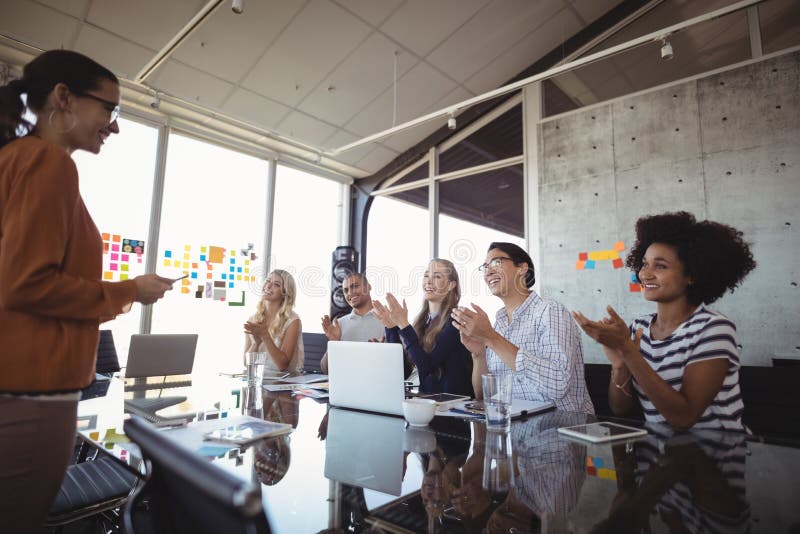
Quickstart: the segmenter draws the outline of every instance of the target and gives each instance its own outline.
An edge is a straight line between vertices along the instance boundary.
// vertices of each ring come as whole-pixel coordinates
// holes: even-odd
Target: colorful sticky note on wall
[[[623,267],[623,263],[622,259],[618,258],[617,258],[613,260],[612,264],[614,269],[618,269]]]
[[[588,253],[584,252],[581,252],[578,254],[580,262],[581,261],[585,261],[589,259],[588,257]]]
[[[616,251],[620,252],[625,249],[625,247],[624,242],[620,241],[619,241],[615,243],[614,244],[613,246]]]
[[[587,260],[584,265],[585,269],[595,269],[595,261],[591,260]]]
[[[574,267],[578,270],[584,270],[586,261],[582,261],[580,260],[576,262],[576,267]]]
[[[221,247],[211,246],[209,252],[209,257],[208,261],[212,263],[222,263],[223,261],[225,249]]]

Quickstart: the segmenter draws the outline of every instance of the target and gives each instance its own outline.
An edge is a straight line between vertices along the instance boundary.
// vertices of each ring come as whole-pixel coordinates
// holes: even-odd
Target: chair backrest
[[[97,352],[96,372],[102,374],[108,374],[120,371],[120,367],[117,353],[114,342],[113,335],[111,330],[100,330]]]
[[[305,354],[304,371],[309,372],[322,373],[320,362],[327,349],[328,338],[323,334],[317,333],[309,333],[303,332],[302,336]]]
[[[213,533],[270,533],[270,528],[262,504],[260,486],[239,478],[197,455],[192,451],[173,441],[140,418],[135,416],[124,422],[124,432],[140,448],[148,470],[146,481],[134,498],[128,501],[123,518],[125,530],[130,534],[143,533],[190,533],[194,534]],[[142,511],[142,502],[148,502],[146,513]]]

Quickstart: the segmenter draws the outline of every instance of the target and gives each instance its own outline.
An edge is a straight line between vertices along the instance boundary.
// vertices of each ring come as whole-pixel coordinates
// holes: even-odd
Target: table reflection
[[[668,427],[653,425],[647,427],[651,434],[627,448],[623,445],[613,446],[613,453],[617,468],[618,491],[612,503],[608,517],[594,527],[591,532],[650,532],[652,521],[659,520],[672,532],[721,532],[730,533],[750,531],[750,507],[745,495],[746,435],[703,430],[675,433]]]

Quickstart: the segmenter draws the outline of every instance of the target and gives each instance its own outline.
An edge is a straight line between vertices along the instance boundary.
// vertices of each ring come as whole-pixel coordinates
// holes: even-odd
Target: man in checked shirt
[[[552,299],[544,299],[531,289],[535,281],[535,272],[531,258],[523,249],[512,243],[496,242],[490,244],[485,263],[479,267],[491,292],[503,301],[504,307],[498,310],[493,328],[486,312],[474,303],[471,308],[461,307],[453,310],[454,326],[461,332],[461,342],[472,352],[473,362],[472,379],[477,398],[482,398],[481,374],[489,373],[511,373],[513,385],[512,397],[537,401],[552,401],[558,409],[576,412],[595,413],[585,382],[583,354],[580,332],[566,307]]]

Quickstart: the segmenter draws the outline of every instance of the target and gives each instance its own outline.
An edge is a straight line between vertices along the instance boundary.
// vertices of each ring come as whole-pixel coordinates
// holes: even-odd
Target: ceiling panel
[[[617,5],[621,3],[621,0],[569,0],[572,7],[577,13],[585,24],[589,24],[604,14],[612,9]]]
[[[278,124],[277,129],[284,135],[302,142],[313,145],[320,146],[324,140],[328,138],[336,131],[335,127],[325,123],[303,113],[295,111],[291,113]]]
[[[247,88],[291,106],[295,106],[321,82],[328,73],[363,41],[370,31],[368,26],[338,6],[326,1],[318,0],[308,4],[258,62],[243,84]]]
[[[47,7],[28,1],[17,1],[11,2],[4,0],[0,2],[0,33],[45,50],[59,48],[71,48],[78,31],[79,21],[71,17]]]
[[[457,86],[452,81],[446,78],[428,64],[421,62],[399,80],[397,91],[397,125],[417,117],[431,105],[453,90]],[[379,98],[369,104],[346,125],[348,130],[364,136],[391,128],[394,104],[393,91],[390,87]]]
[[[217,109],[221,107],[226,98],[231,92],[234,86],[229,83],[198,70],[173,60],[170,60],[156,70],[147,83],[156,89],[192,102]]]
[[[233,13],[226,3],[219,8],[174,52],[173,57],[189,65],[235,82],[243,78],[269,46],[305,3],[303,0],[282,0],[278,2],[249,1],[245,3],[245,12],[239,15]]]
[[[153,50],[159,50],[182,28],[187,24],[206,2],[202,0],[138,0],[134,2],[129,0],[101,0],[92,2],[87,18],[87,21],[120,36],[128,39]]]
[[[86,14],[91,0],[38,0],[39,3],[49,6],[57,10],[82,20]]]
[[[335,159],[354,166],[360,160],[373,150],[374,146],[370,144],[365,144],[352,149],[335,156]],[[360,138],[344,130],[340,129],[323,143],[324,148],[335,149],[358,140]]]
[[[470,90],[477,94],[483,93],[498,87],[498,80],[502,80],[500,85],[508,81],[562,42],[564,35],[572,35],[581,29],[582,25],[570,9],[564,8],[548,21],[545,27],[533,32],[468,79],[465,84]]]
[[[564,6],[563,1],[533,2],[526,0],[495,0],[462,27],[450,38],[427,57],[430,62],[460,82],[464,81],[469,77],[486,66],[495,58],[510,48],[525,36],[534,31],[544,24]],[[539,57],[550,50],[542,50],[538,55]]]
[[[298,107],[302,110],[335,124],[342,125],[348,122],[364,105],[377,97],[393,83],[395,52],[398,48],[395,44],[380,33],[374,33],[313,91]],[[417,61],[413,55],[401,51],[397,56],[397,75],[400,79]]]
[[[420,56],[425,56],[452,33],[473,16],[476,12],[487,4],[487,0],[438,0],[432,2],[428,0],[409,0],[400,8],[381,26],[381,30],[394,39]]]
[[[152,51],[130,41],[119,38],[103,30],[87,25],[83,25],[75,42],[74,49],[91,57],[114,72],[119,77],[132,79],[138,72],[152,57]]]
[[[242,89],[237,89],[226,101],[222,106],[222,110],[246,122],[265,127],[274,130],[280,121],[287,116],[292,109],[284,105],[266,98],[253,92]]]
[[[380,25],[397,7],[403,3],[403,0],[382,0],[378,1],[372,0],[333,0],[338,4],[364,20],[369,24],[376,27]]]
[[[394,159],[398,154],[398,153],[380,145],[376,145],[370,153],[362,159],[356,163],[356,166],[371,173],[376,172]]]

